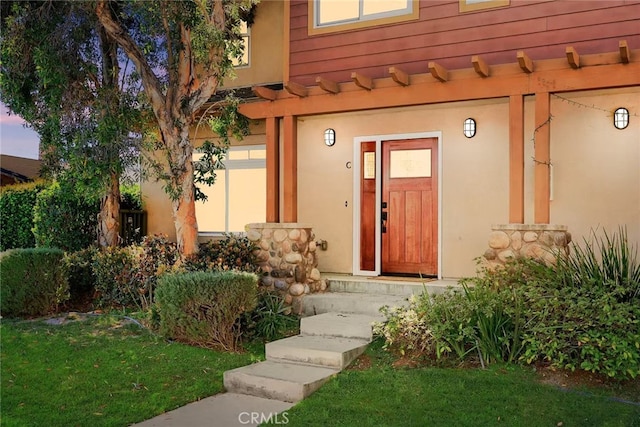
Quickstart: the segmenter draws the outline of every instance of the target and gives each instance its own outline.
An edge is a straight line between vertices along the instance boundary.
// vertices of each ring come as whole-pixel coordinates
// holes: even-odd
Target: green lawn
[[[124,426],[144,420],[187,403],[223,391],[222,376],[224,371],[250,363],[263,357],[261,344],[244,354],[229,354],[167,342],[135,324],[122,322],[122,317],[106,315],[56,326],[37,321],[12,321],[4,319],[0,325],[2,349],[1,388],[2,426]],[[640,426],[640,406],[613,400],[614,394],[629,401],[640,402],[640,381],[634,381],[621,385],[566,391],[541,383],[531,368],[511,366],[493,366],[488,370],[423,367],[419,368],[394,368],[395,358],[374,342],[361,359],[310,397],[287,412],[288,426],[479,426],[494,425],[517,426],[612,426]]]
[[[620,387],[566,391],[540,383],[532,369],[514,366],[493,366],[488,369],[422,368],[393,368],[389,356],[381,353],[376,343],[367,353],[372,365],[364,370],[346,370],[307,399],[287,412],[288,426],[391,426],[488,426],[492,425],[521,426],[640,426],[640,383],[628,383]],[[618,393],[629,399],[635,398],[636,405],[623,403],[612,399],[612,394]]]
[[[257,353],[231,354],[167,342],[135,324],[122,324],[123,317],[111,316],[99,316],[83,321],[54,326],[38,321],[10,321],[3,319],[0,326],[1,340],[1,426],[124,426],[147,419],[190,402],[221,392],[223,388],[222,375],[224,371],[248,364],[263,356]]]

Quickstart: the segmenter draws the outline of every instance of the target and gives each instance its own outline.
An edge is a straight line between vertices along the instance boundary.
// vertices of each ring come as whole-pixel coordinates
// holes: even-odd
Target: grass
[[[248,364],[262,357],[259,349],[241,354],[219,352],[165,341],[134,323],[123,322],[123,317],[105,315],[60,325],[48,325],[41,321],[11,321],[4,319],[0,325],[2,352],[1,381],[2,426],[124,426],[150,418],[188,403],[223,391],[222,375],[224,371]]]
[[[611,394],[622,390],[596,389],[566,391],[540,382],[532,369],[512,365],[492,366],[487,370],[424,367],[420,368],[393,368],[391,355],[380,350],[380,343],[374,343],[366,353],[367,366],[363,369],[345,371],[307,399],[288,411],[289,426],[479,426],[492,425],[527,426],[640,426],[640,394],[635,395],[636,405],[613,400]],[[638,382],[627,385],[623,393],[640,393]]]

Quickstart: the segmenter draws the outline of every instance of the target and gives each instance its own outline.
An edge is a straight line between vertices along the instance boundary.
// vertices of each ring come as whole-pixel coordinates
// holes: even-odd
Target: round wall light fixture
[[[622,107],[615,110],[613,117],[613,123],[615,128],[620,129],[625,129],[629,124],[629,113],[628,109]]]
[[[475,136],[476,132],[476,123],[475,119],[471,118],[467,118],[464,122],[463,127],[463,133],[467,138],[471,138]]]
[[[335,130],[331,128],[329,128],[324,131],[324,141],[326,145],[330,147],[334,145],[336,141],[336,137]]]

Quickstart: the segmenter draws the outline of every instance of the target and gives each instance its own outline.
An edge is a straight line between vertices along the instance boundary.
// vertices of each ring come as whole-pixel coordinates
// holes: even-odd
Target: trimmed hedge
[[[97,217],[100,210],[100,200],[89,202],[77,196],[72,188],[68,188],[56,182],[38,194],[34,211],[34,231],[36,246],[41,247],[55,247],[71,252],[86,248],[96,241],[97,225]]]
[[[257,302],[257,288],[258,278],[255,274],[235,272],[193,272],[163,275],[158,281],[155,310],[159,315],[159,325],[160,333],[173,339],[205,347],[219,347],[228,351],[238,351],[241,333],[240,320],[242,315],[255,309]]]
[[[4,187],[0,193],[0,216],[2,219],[2,227],[0,227],[0,251],[16,248],[30,248],[35,247],[35,240],[33,232],[33,209],[36,203],[37,194],[43,189],[45,184],[42,182],[35,182]]]
[[[0,282],[0,309],[2,316],[12,317],[21,316],[35,316],[48,314],[57,311],[58,305],[69,299],[69,287],[63,260],[64,252],[58,249],[44,248],[32,248],[28,249],[13,249],[0,254],[0,274],[2,278]]]

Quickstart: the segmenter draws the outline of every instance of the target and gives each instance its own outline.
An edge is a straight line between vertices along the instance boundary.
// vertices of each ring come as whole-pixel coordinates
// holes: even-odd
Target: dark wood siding
[[[351,71],[357,71],[373,78],[388,77],[388,67],[397,66],[410,74],[427,72],[427,62],[434,61],[449,69],[471,68],[471,55],[481,55],[488,64],[516,62],[516,52],[523,49],[533,60],[564,57],[566,46],[573,46],[581,54],[617,51],[619,40],[627,40],[631,49],[640,49],[640,0],[563,0],[533,1],[511,0],[510,6],[473,12],[459,13],[457,0],[439,1],[420,1],[420,18],[413,21],[312,36],[308,35],[308,0],[293,0],[291,5],[290,54],[290,80],[307,85],[315,84],[315,77],[319,75],[340,82],[349,81]]]

